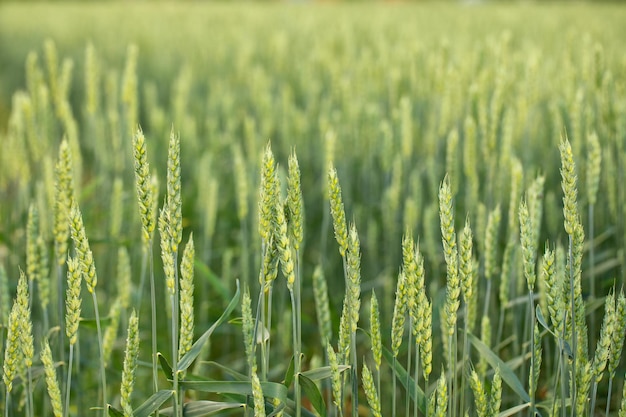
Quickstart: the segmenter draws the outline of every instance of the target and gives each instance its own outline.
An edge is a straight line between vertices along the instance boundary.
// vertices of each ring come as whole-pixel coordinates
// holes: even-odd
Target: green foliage
[[[238,414],[277,415],[348,415],[369,404],[374,415],[393,415],[401,409],[444,415],[509,415],[535,407],[548,413],[593,415],[597,398],[622,389],[625,298],[619,287],[626,283],[626,195],[622,189],[626,152],[626,57],[620,40],[626,38],[626,11],[616,6],[495,5],[283,5],[169,4],[89,5],[12,3],[0,5],[0,293],[1,411],[5,416],[50,414],[89,415],[91,407],[113,416]],[[244,289],[243,320],[228,320],[240,304],[239,281]],[[118,327],[129,328],[127,344]],[[160,249],[153,239],[159,228]]]

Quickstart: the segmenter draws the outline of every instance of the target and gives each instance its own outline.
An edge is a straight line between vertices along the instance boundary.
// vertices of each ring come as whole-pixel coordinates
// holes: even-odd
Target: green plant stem
[[[570,416],[575,417],[576,416],[575,403],[577,391],[576,388],[576,367],[577,345],[576,323],[575,316],[575,296],[574,285],[575,285],[573,265],[573,236],[569,234],[568,260],[569,258],[570,300],[570,309],[572,328],[572,345],[571,343],[573,357],[572,364],[571,391],[570,395],[571,401],[571,411]]]
[[[57,273],[57,310],[59,327],[60,329],[59,334],[58,357],[61,362],[63,362],[65,358],[65,338],[66,336],[64,311],[65,307],[63,294],[65,293],[64,287],[65,277],[63,269],[63,266],[57,263],[56,271]],[[65,367],[61,367],[61,379],[65,381]],[[62,384],[61,393],[63,395],[65,387]],[[54,258],[58,260],[58,257]]]
[[[588,218],[589,240],[590,244],[589,249],[589,267],[590,297],[592,301],[595,300],[595,266],[594,233],[594,204],[589,204],[588,211],[589,220]],[[596,314],[592,313],[590,316],[590,332],[591,338],[590,342],[592,346],[596,346],[595,334],[596,336],[596,322],[595,318]]]
[[[413,326],[412,319],[411,317],[409,320],[408,344],[407,342],[408,349],[407,354],[406,379],[406,389],[408,394],[410,385],[411,366],[412,352],[412,330]],[[408,417],[410,414],[410,395],[407,395],[405,397],[405,413],[404,415]]]
[[[102,340],[102,333],[99,312],[96,293],[95,290],[92,293],[96,323],[98,339],[98,343],[100,356],[100,363],[101,383],[103,406],[103,416],[106,417],[107,413],[107,387],[105,370],[104,357],[103,345]]]
[[[171,293],[170,298],[172,313],[171,325],[172,329],[171,347],[172,349],[172,368],[173,390],[174,394],[173,409],[173,416],[179,416],[178,397],[178,351],[177,347],[178,343],[177,330],[177,319],[178,315],[176,313],[176,295]]]
[[[10,398],[10,394],[8,390],[6,390],[5,409],[5,414],[4,412],[5,417],[9,417],[9,412]]]
[[[611,401],[613,378],[609,377],[608,389],[607,402],[606,406],[605,415],[607,417],[609,416],[609,412]],[[591,410],[591,414],[589,415],[593,415],[593,408]]]
[[[297,306],[296,295],[294,294],[295,290],[291,288],[290,293],[292,304],[292,326],[294,349],[294,387],[296,407],[296,417],[301,417],[301,396],[299,379],[299,375],[301,370],[300,357],[300,350],[298,334],[297,315]]]
[[[536,358],[535,357],[534,333],[535,323],[535,314],[533,293],[532,288],[529,292],[530,321],[530,370],[529,374],[531,379],[535,381],[535,377],[534,373],[535,363]],[[530,400],[529,416],[532,417],[535,413],[535,401],[536,383],[537,382],[533,382],[533,386],[531,392],[529,392]]]
[[[74,350],[74,345],[70,343],[69,349],[69,353],[68,366],[66,386],[65,391],[66,395],[65,400],[64,417],[68,417],[69,414],[70,402],[71,385],[72,375],[73,358]],[[7,407],[7,417],[8,417],[8,406]],[[8,392],[7,395],[8,398]],[[8,404],[8,400],[7,403]]]
[[[27,382],[28,397],[27,404],[27,415],[31,417],[35,416],[34,415],[33,391],[32,382],[32,367],[29,366],[27,370],[28,379]]]
[[[393,379],[392,388],[392,417],[396,417],[396,411],[397,405],[396,405],[397,383],[397,377],[395,374],[396,363],[397,359],[395,355],[393,358],[392,371],[392,381]]]
[[[462,366],[465,367],[465,363],[468,354],[469,342],[467,337],[469,325],[468,320],[469,312],[469,308],[467,302],[465,304],[465,315],[463,337],[463,345],[462,362]],[[460,408],[462,414],[465,407],[466,372],[461,372],[461,387]]]
[[[414,410],[414,417],[418,417],[418,412],[419,404],[417,403],[418,399],[418,389],[419,367],[419,352],[420,352],[418,343],[417,345],[416,343],[415,356],[414,381],[414,398],[415,402],[413,412]],[[409,386],[407,384],[407,389]]]

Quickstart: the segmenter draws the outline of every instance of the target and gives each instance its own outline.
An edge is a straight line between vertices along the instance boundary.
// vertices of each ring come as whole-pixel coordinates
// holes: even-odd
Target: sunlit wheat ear
[[[564,138],[560,143],[559,148],[561,156],[561,165],[562,189],[564,194],[563,201],[564,221],[565,229],[568,235],[574,235],[575,230],[575,226],[578,222],[577,193],[577,180],[576,169],[571,146],[567,138]]]
[[[241,302],[242,320],[242,328],[245,352],[250,372],[256,364],[255,356],[254,327],[254,320],[252,314],[250,293],[247,285],[244,290]]]
[[[182,261],[180,269],[180,324],[179,347],[179,360],[190,350],[193,343],[194,329],[194,268],[195,250],[193,234],[190,234],[187,244],[184,249]]]
[[[312,276],[313,284],[313,289],[318,326],[322,342],[324,346],[329,342],[332,336],[332,327],[328,295],[327,284],[323,272],[322,267],[318,265],[315,269]]]
[[[535,254],[536,253],[533,232],[533,226],[527,206],[525,202],[521,202],[519,210],[520,235],[522,250],[523,268],[529,292],[533,292],[536,279],[535,266],[536,265]]]
[[[346,294],[343,301],[342,312],[340,319],[338,345],[338,350],[337,354],[339,362],[346,363],[350,357],[351,339],[351,319],[348,294]]]
[[[398,277],[392,321],[391,338],[392,352],[394,357],[398,357],[399,350],[401,345],[404,332],[404,325],[406,317],[406,295],[407,297],[406,278],[404,273],[400,272]]]
[[[461,286],[458,274],[458,259],[456,241],[456,233],[454,227],[454,219],[452,205],[452,197],[448,178],[446,177],[442,183],[439,192],[439,200],[440,222],[446,268],[447,285],[446,290],[446,299],[444,311],[448,336],[452,336],[455,331]]]
[[[420,356],[424,378],[427,382],[432,369],[432,359],[433,361],[432,352],[432,303],[425,298],[423,302],[423,314],[422,333],[420,338]]]
[[[153,205],[154,198],[151,183],[151,178],[147,152],[146,140],[142,130],[139,128],[133,138],[134,172],[135,170],[135,185],[139,208],[140,217],[142,225],[142,238],[145,246],[152,239],[156,225],[156,212]]]
[[[497,367],[494,374],[491,386],[488,408],[489,408],[489,415],[496,416],[498,415],[500,411],[502,391],[502,380],[499,367]]]
[[[80,268],[88,290],[91,293],[93,293],[97,284],[97,278],[93,255],[85,231],[82,215],[77,203],[73,201],[70,212],[70,230],[72,239],[74,243]]]
[[[508,213],[508,227],[507,231],[509,241],[515,240],[518,232],[518,217],[517,213],[518,209],[524,173],[522,165],[518,158],[513,158],[511,162],[511,183]]]
[[[339,250],[342,257],[344,256],[348,248],[348,232],[342,195],[341,187],[338,180],[336,169],[332,165],[328,172],[328,192],[335,236],[339,246]]]
[[[178,246],[182,239],[182,215],[181,176],[180,153],[180,137],[171,130],[168,150],[167,171],[167,204],[170,215],[170,224],[169,229],[171,236],[171,242],[174,252],[177,252]]]
[[[255,369],[253,368],[251,382],[252,380],[252,391],[254,403],[254,417],[266,417],[265,408],[265,401],[260,381],[258,377]]]
[[[585,410],[588,406],[589,390],[590,392],[591,383],[594,377],[594,373],[592,367],[592,363],[585,358],[579,358],[576,359],[578,360],[576,371],[577,376],[576,379],[576,415],[584,415]]]
[[[272,232],[272,223],[275,216],[276,202],[279,197],[277,193],[278,188],[275,183],[276,177],[276,166],[270,143],[268,143],[263,156],[261,172],[261,182],[259,192],[259,233],[264,243],[268,241]]]
[[[623,291],[620,291],[617,301],[615,313],[616,321],[614,324],[614,328],[611,337],[611,347],[610,349],[608,370],[611,379],[615,377],[615,373],[620,361],[623,347],[626,330],[626,298],[624,295]]]
[[[117,337],[120,318],[123,307],[119,296],[111,305],[108,316],[110,320],[103,336],[103,347],[105,367],[108,367]]]
[[[274,203],[276,206],[274,211],[275,215],[275,227],[276,227],[274,236],[278,250],[282,272],[287,281],[287,285],[290,290],[292,289],[295,281],[295,267],[291,245],[288,238],[287,225],[284,213],[283,205],[278,197]]]
[[[382,355],[382,341],[380,325],[380,316],[379,307],[375,292],[373,290],[370,302],[370,322],[371,344],[372,353],[377,370],[380,370]]]
[[[20,325],[19,329],[20,335],[20,346],[24,359],[24,365],[28,368],[32,367],[34,355],[34,343],[32,327],[31,308],[31,302],[29,292],[28,280],[24,272],[20,269],[20,276],[17,289],[17,300],[16,300],[20,307]]]
[[[67,244],[70,234],[70,228],[68,220],[70,212],[71,202],[74,198],[74,189],[72,169],[73,163],[70,149],[67,140],[64,139],[60,144],[58,161],[55,168],[54,228],[53,232],[55,245],[55,252],[58,266],[65,264],[67,253]]]
[[[475,370],[472,370],[469,380],[471,389],[473,393],[477,416],[481,417],[488,417],[488,400],[481,379]]]
[[[126,344],[126,349],[124,359],[121,385],[120,392],[120,403],[125,417],[133,417],[133,410],[130,401],[134,389],[135,379],[135,374],[137,366],[137,359],[139,351],[139,344],[138,319],[135,311],[133,311],[129,320]]]
[[[546,287],[546,302],[550,319],[556,333],[561,334],[563,330],[563,313],[565,306],[563,296],[563,285],[562,278],[556,273],[555,260],[555,253],[547,247],[543,256],[542,269],[542,279],[545,283]]]
[[[448,397],[448,393],[445,373],[442,369],[441,375],[437,382],[436,391],[437,398],[436,401],[436,406],[434,416],[439,417],[446,417],[447,415]]]
[[[331,371],[331,381],[333,397],[333,404],[341,410],[342,405],[341,402],[341,398],[342,384],[341,377],[338,365],[338,359],[334,349],[329,342],[326,347],[328,356],[329,364]]]
[[[539,175],[531,184],[528,189],[527,196],[528,209],[532,225],[532,239],[536,247],[538,243],[543,215],[544,189],[545,177]]]
[[[485,277],[488,279],[494,277],[497,269],[497,253],[499,244],[498,239],[501,217],[501,210],[500,205],[497,205],[495,209],[490,212],[488,216],[485,235]]]
[[[360,250],[360,242],[356,227],[353,223],[350,225],[347,258],[346,262],[348,277],[348,299],[350,311],[350,325],[351,333],[355,333],[357,329],[361,302],[360,298],[361,284],[360,259],[361,255]]]
[[[170,295],[175,295],[175,261],[172,242],[171,240],[170,223],[170,213],[165,206],[160,212],[158,224],[160,238],[161,254],[166,280],[165,280],[167,290]]]
[[[67,259],[67,279],[65,328],[67,336],[71,345],[74,345],[77,341],[78,328],[80,317],[82,300],[80,292],[81,287],[82,275],[79,264],[79,260],[73,256]]]
[[[597,194],[599,186],[601,166],[602,162],[602,150],[596,132],[592,132],[587,137],[587,143],[588,149],[586,171],[587,197],[589,205],[595,205],[597,200]]]
[[[304,220],[303,207],[303,201],[300,178],[300,170],[298,160],[294,150],[289,157],[288,166],[288,170],[289,174],[288,179],[288,184],[287,199],[289,214],[290,233],[295,251],[299,249],[303,239],[303,224]]]
[[[42,344],[40,356],[44,369],[46,383],[48,395],[52,406],[52,410],[55,417],[62,417],[63,413],[61,393],[53,360],[49,344],[46,338]]]
[[[260,283],[264,291],[268,290],[277,276],[278,270],[279,258],[278,249],[275,243],[276,239],[271,234],[268,242],[267,242],[263,257],[263,267],[260,273]]]
[[[5,343],[5,347],[3,367],[3,382],[6,387],[7,393],[11,393],[13,386],[13,382],[18,373],[23,365],[23,360],[24,356],[20,346],[21,314],[21,307],[15,299],[9,315],[7,337]]]
[[[615,293],[613,291],[605,298],[605,304],[604,317],[593,360],[592,367],[593,376],[596,383],[600,383],[609,358],[612,334],[614,333],[619,320],[616,316],[615,305]]]
[[[469,218],[467,218],[463,229],[460,236],[459,249],[460,247],[459,260],[459,271],[461,283],[462,293],[466,304],[469,304],[473,297],[473,236],[469,221]]]
[[[366,397],[372,413],[375,417],[382,417],[381,411],[381,407],[379,398],[374,382],[371,371],[364,362],[362,372],[363,388],[365,392]]]
[[[413,326],[412,331],[414,335],[418,334],[420,332],[421,322],[421,314],[418,309],[418,288],[417,265],[415,244],[411,235],[408,234],[403,237],[402,244],[402,255],[403,261],[402,268],[406,281],[406,302],[409,315],[411,317]]]

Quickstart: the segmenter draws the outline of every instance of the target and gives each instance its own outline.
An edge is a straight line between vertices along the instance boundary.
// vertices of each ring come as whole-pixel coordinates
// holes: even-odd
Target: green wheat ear
[[[380,401],[378,395],[371,372],[364,362],[362,372],[363,388],[365,392],[367,400],[373,415],[376,417],[382,417]]]
[[[342,195],[341,187],[338,180],[336,169],[332,165],[328,172],[328,191],[330,203],[331,213],[333,220],[333,226],[335,234],[335,237],[339,245],[339,250],[342,257],[345,257],[346,252],[348,249],[348,232]]]
[[[54,417],[62,417],[63,415],[62,399],[56,372],[48,340],[46,339],[42,342],[42,346],[40,355],[44,370],[47,389],[53,411]]]
[[[120,402],[125,417],[133,417],[133,410],[130,401],[134,389],[136,368],[137,368],[137,359],[139,351],[139,343],[138,318],[136,312],[133,311],[129,320],[126,345],[126,349],[124,358],[120,396]]]

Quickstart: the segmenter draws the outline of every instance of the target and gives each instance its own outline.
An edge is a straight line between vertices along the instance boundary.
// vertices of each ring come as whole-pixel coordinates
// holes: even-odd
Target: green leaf
[[[284,380],[283,381],[283,385],[288,388],[290,387],[294,377],[294,357],[292,356],[287,369]]]
[[[298,377],[300,383],[303,389],[305,394],[308,398],[315,409],[320,415],[322,417],[326,417],[326,406],[322,396],[316,384],[311,379],[307,377],[302,374],[299,374]]]
[[[267,414],[267,417],[273,417],[277,415],[286,408],[286,407],[285,403],[281,402],[278,407],[275,407],[273,411],[269,414]]]
[[[252,395],[252,387],[251,383],[248,379],[247,381],[180,381],[178,385],[184,389],[194,390],[202,392],[217,393],[223,393],[245,395]],[[285,402],[287,398],[287,388],[282,384],[271,382],[261,382],[264,396],[278,399],[282,402]]]
[[[245,375],[232,369],[221,364],[213,361],[205,361],[204,364],[208,366],[213,366],[221,370],[232,377],[238,381],[247,381],[248,377]],[[193,377],[199,380],[207,380],[206,378],[194,375]],[[186,379],[190,380],[189,374]]]
[[[235,294],[226,309],[214,324],[195,342],[191,348],[181,359],[178,364],[178,372],[186,371],[192,363],[200,354],[204,345],[217,327],[223,322],[224,322],[234,309],[239,305],[240,294],[239,284],[237,280],[237,289]]]
[[[409,387],[406,386],[407,378],[407,372],[398,361],[394,361],[392,353],[387,348],[383,346],[383,355],[389,366],[392,367],[394,373],[410,396],[417,405],[420,411],[425,414],[426,406],[426,398],[422,389],[418,386],[416,386],[414,379],[409,377],[408,379]],[[415,398],[416,392],[417,394],[417,398]]]
[[[185,417],[199,417],[211,414],[220,411],[229,409],[240,408],[244,407],[244,403],[230,403],[226,402],[206,401],[191,401],[184,405],[183,413]]]
[[[169,363],[165,357],[159,352],[157,352],[157,357],[161,366],[161,368],[165,375],[168,380],[174,379],[173,378],[173,371],[170,364]]]
[[[515,414],[519,413],[530,406],[530,403],[524,403],[513,407],[503,411],[498,414],[498,417],[508,417]]]
[[[111,405],[107,405],[107,407],[108,413],[110,417],[124,417],[123,413],[116,409],[112,406]]]
[[[510,367],[504,362],[480,340],[472,334],[468,333],[467,336],[478,352],[480,356],[485,358],[492,368],[499,368],[501,377],[514,392],[518,394],[523,401],[530,402],[529,396],[525,391],[524,387]]]
[[[332,373],[330,366],[326,366],[317,368],[303,372],[300,374],[314,381],[317,381],[325,379],[330,378]],[[341,373],[350,368],[350,366],[344,365],[338,365],[339,371]]]
[[[154,413],[163,403],[173,396],[174,391],[168,390],[161,390],[154,394],[150,397],[140,406],[134,411],[134,417],[147,417]]]
[[[551,334],[555,337],[557,337],[555,334],[550,328],[542,313],[542,311],[539,305],[537,305],[536,308],[535,314],[538,322]]]

